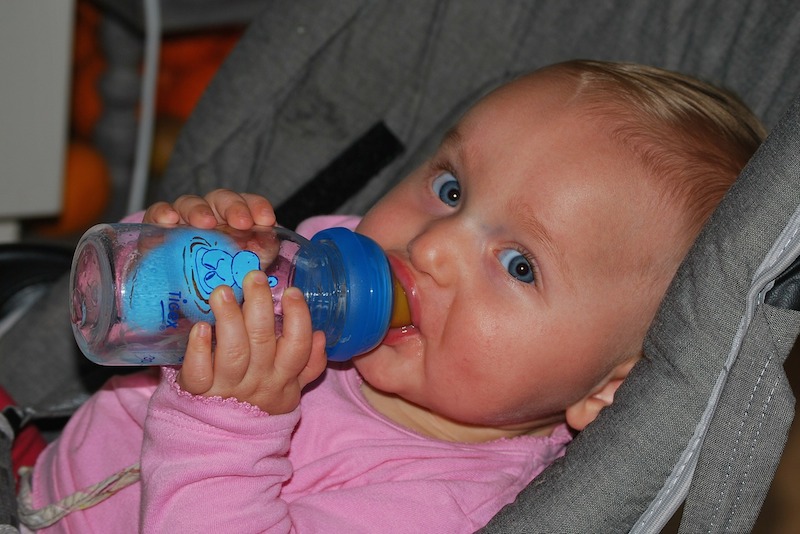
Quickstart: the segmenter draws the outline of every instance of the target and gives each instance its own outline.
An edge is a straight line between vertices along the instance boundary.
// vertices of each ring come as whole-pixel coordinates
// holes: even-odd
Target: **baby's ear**
[[[594,388],[582,399],[567,408],[566,413],[566,422],[572,428],[578,431],[582,430],[595,419],[603,408],[612,404],[616,392],[638,359],[636,358],[618,365]]]

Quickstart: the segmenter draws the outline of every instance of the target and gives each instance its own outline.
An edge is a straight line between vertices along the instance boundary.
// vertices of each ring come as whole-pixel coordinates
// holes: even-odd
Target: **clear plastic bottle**
[[[266,272],[273,294],[277,333],[282,327],[281,294],[286,287],[295,286],[301,289],[310,308],[313,328],[325,332],[329,360],[343,361],[370,350],[381,342],[391,323],[408,324],[409,313],[406,297],[393,278],[386,255],[374,241],[343,228],[334,228],[320,232],[310,241],[287,229],[258,227],[244,232],[223,225],[211,231],[189,227],[123,223],[96,225],[83,235],[75,251],[70,279],[71,323],[79,347],[90,360],[103,365],[176,365],[182,362],[191,325],[201,320],[214,323],[208,300],[213,289],[221,284],[230,285],[240,303],[243,299],[241,284],[245,274],[257,268]]]

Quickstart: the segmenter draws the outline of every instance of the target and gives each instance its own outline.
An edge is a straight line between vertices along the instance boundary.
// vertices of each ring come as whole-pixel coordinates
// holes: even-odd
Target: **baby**
[[[741,102],[723,91],[676,73],[637,65],[576,61],[544,68],[501,87],[478,102],[445,137],[435,154],[376,204],[362,219],[313,219],[298,229],[307,234],[330,224],[348,224],[380,243],[409,298],[412,325],[391,330],[379,347],[345,365],[325,365],[324,334],[312,331],[309,312],[298,290],[285,291],[283,334],[275,337],[271,295],[263,272],[249,273],[244,281],[245,303],[240,309],[227,285],[216,288],[210,299],[216,320],[214,345],[209,324],[199,323],[192,331],[183,367],[113,379],[74,416],[60,438],[41,455],[33,474],[33,492],[22,499],[36,510],[107,478],[92,507],[66,515],[53,529],[81,531],[197,532],[218,529],[240,532],[473,532],[484,524],[565,450],[570,437],[596,419],[642,354],[643,337],[680,262],[705,221],[763,138],[763,128]],[[182,223],[210,229],[221,222],[239,228],[275,224],[273,209],[264,197],[218,190],[203,198],[190,196],[152,206],[144,215],[145,222]]]

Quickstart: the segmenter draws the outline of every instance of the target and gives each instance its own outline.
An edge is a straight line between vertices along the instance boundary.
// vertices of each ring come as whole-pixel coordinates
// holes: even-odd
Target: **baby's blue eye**
[[[453,207],[457,206],[460,200],[461,194],[460,185],[457,179],[451,174],[446,172],[436,177],[432,183],[432,188],[435,194],[447,205]]]
[[[529,260],[520,252],[514,249],[503,249],[497,257],[501,263],[506,269],[510,275],[524,283],[533,283],[535,280],[534,269]]]

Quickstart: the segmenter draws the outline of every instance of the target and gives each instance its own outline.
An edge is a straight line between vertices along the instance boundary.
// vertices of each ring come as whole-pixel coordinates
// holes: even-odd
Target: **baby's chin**
[[[411,370],[406,368],[403,362],[405,355],[394,346],[382,344],[369,352],[351,359],[352,364],[359,373],[363,381],[374,389],[386,394],[396,394],[401,387]]]

